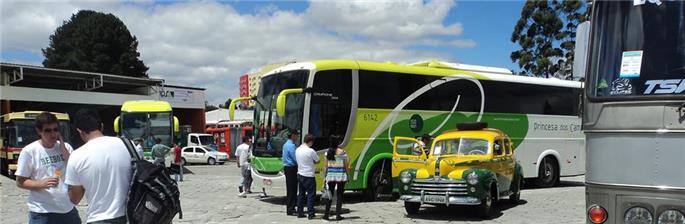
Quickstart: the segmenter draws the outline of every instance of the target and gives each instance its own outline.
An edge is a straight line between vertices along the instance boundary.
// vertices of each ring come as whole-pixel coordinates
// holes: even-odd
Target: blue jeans
[[[63,224],[61,223],[68,224],[80,224],[81,222],[77,209],[73,208],[72,210],[66,213],[43,213],[29,212],[29,224]]]
[[[122,216],[120,217],[111,219],[95,221],[96,222],[89,222],[89,224],[126,224],[127,222],[126,216]]]
[[[315,215],[314,202],[316,183],[314,177],[309,177],[303,176],[298,174],[298,178],[299,192],[297,203],[297,211],[299,216],[303,215],[304,204],[305,198],[306,193],[307,207],[308,214],[311,218]]]

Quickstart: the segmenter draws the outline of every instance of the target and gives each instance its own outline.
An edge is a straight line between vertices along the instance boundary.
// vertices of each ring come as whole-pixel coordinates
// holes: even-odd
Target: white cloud
[[[48,45],[50,36],[59,25],[80,9],[91,9],[113,14],[120,18],[139,41],[139,50],[142,60],[150,67],[149,74],[153,77],[165,79],[168,84],[207,88],[207,99],[213,104],[223,103],[226,98],[238,96],[238,77],[265,64],[285,61],[330,58],[342,58],[381,61],[413,62],[431,58],[450,59],[446,53],[408,49],[409,46],[475,47],[476,41],[457,38],[464,30],[460,23],[443,24],[447,14],[455,5],[454,1],[438,0],[425,2],[421,0],[402,1],[314,1],[305,12],[284,11],[271,4],[264,4],[252,12],[239,13],[230,5],[210,1],[163,4],[151,4],[147,1],[108,2],[102,3],[73,2],[67,3],[1,1],[1,49],[21,49],[40,54],[40,50]]]

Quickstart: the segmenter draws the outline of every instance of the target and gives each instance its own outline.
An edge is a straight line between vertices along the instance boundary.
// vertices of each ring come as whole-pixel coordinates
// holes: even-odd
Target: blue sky
[[[294,60],[307,60],[325,58],[341,58],[380,61],[415,62],[421,60],[433,59],[518,70],[508,57],[518,47],[508,39],[519,16],[524,1],[452,1],[448,0],[426,1],[420,0],[351,2],[347,1],[278,1],[178,2],[174,1],[154,2],[144,0],[120,2],[42,2],[2,1],[0,59],[4,62],[31,64],[41,64],[43,57],[40,50],[49,44],[49,37],[60,24],[78,10],[89,9],[114,14],[122,20],[139,40],[139,50],[141,57],[150,69],[149,76],[166,79],[167,83],[207,88],[207,98],[212,103],[222,103],[224,98],[237,95],[237,82],[240,75],[251,72],[265,64]]]

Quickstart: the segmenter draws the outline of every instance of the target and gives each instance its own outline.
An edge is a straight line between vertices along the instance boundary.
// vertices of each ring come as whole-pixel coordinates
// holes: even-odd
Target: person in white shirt
[[[131,157],[126,147],[120,138],[104,136],[101,131],[102,123],[97,112],[89,109],[80,109],[73,120],[74,125],[80,136],[86,143],[72,153],[68,162],[66,171],[65,182],[68,186],[69,197],[72,203],[78,204],[85,194],[88,203],[87,216],[87,223],[126,223],[126,203],[131,177]]]
[[[144,159],[144,150],[142,144],[143,144],[143,140],[142,138],[138,138],[134,140],[135,145],[135,149],[137,153],[141,159]]]
[[[241,170],[241,184],[239,187],[239,192],[238,197],[246,197],[246,194],[251,193],[252,175],[251,176],[250,162],[251,152],[250,154],[251,138],[248,136],[243,136],[242,141],[244,142],[238,146],[236,150],[235,155],[237,158],[238,166]]]
[[[64,171],[68,160],[73,149],[69,144],[64,142],[61,137],[58,120],[55,115],[48,112],[43,112],[35,118],[35,127],[40,139],[33,142],[23,148],[18,159],[17,169],[15,174],[17,186],[30,191],[27,203],[29,210],[29,218],[28,223],[32,224],[39,223],[82,223],[74,204],[69,199],[67,193],[67,187],[64,183]]]
[[[315,216],[315,211],[313,206],[314,202],[316,184],[315,179],[315,164],[319,163],[319,158],[315,151],[311,148],[314,142],[314,137],[310,133],[304,136],[303,144],[296,149],[296,161],[298,165],[298,179],[299,193],[297,203],[297,207],[298,217],[301,218],[305,217],[303,211],[306,194],[308,213],[308,219],[312,220]]]

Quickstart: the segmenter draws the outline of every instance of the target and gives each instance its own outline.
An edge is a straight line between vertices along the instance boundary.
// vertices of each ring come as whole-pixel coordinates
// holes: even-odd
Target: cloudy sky
[[[142,0],[126,1],[27,1],[1,0],[0,5],[0,60],[4,62],[40,65],[44,58],[40,49],[48,46],[50,36],[62,23],[79,10],[88,9],[114,14],[121,19],[138,39],[141,58],[149,68],[150,77],[165,79],[168,84],[206,88],[207,100],[212,104],[223,103],[227,97],[237,97],[239,76],[254,71],[264,64],[295,60],[328,59],[338,58],[407,63],[431,59],[516,69],[508,54],[517,47],[508,40],[523,3],[519,1],[460,1],[446,0],[340,1],[195,1],[191,2]]]

